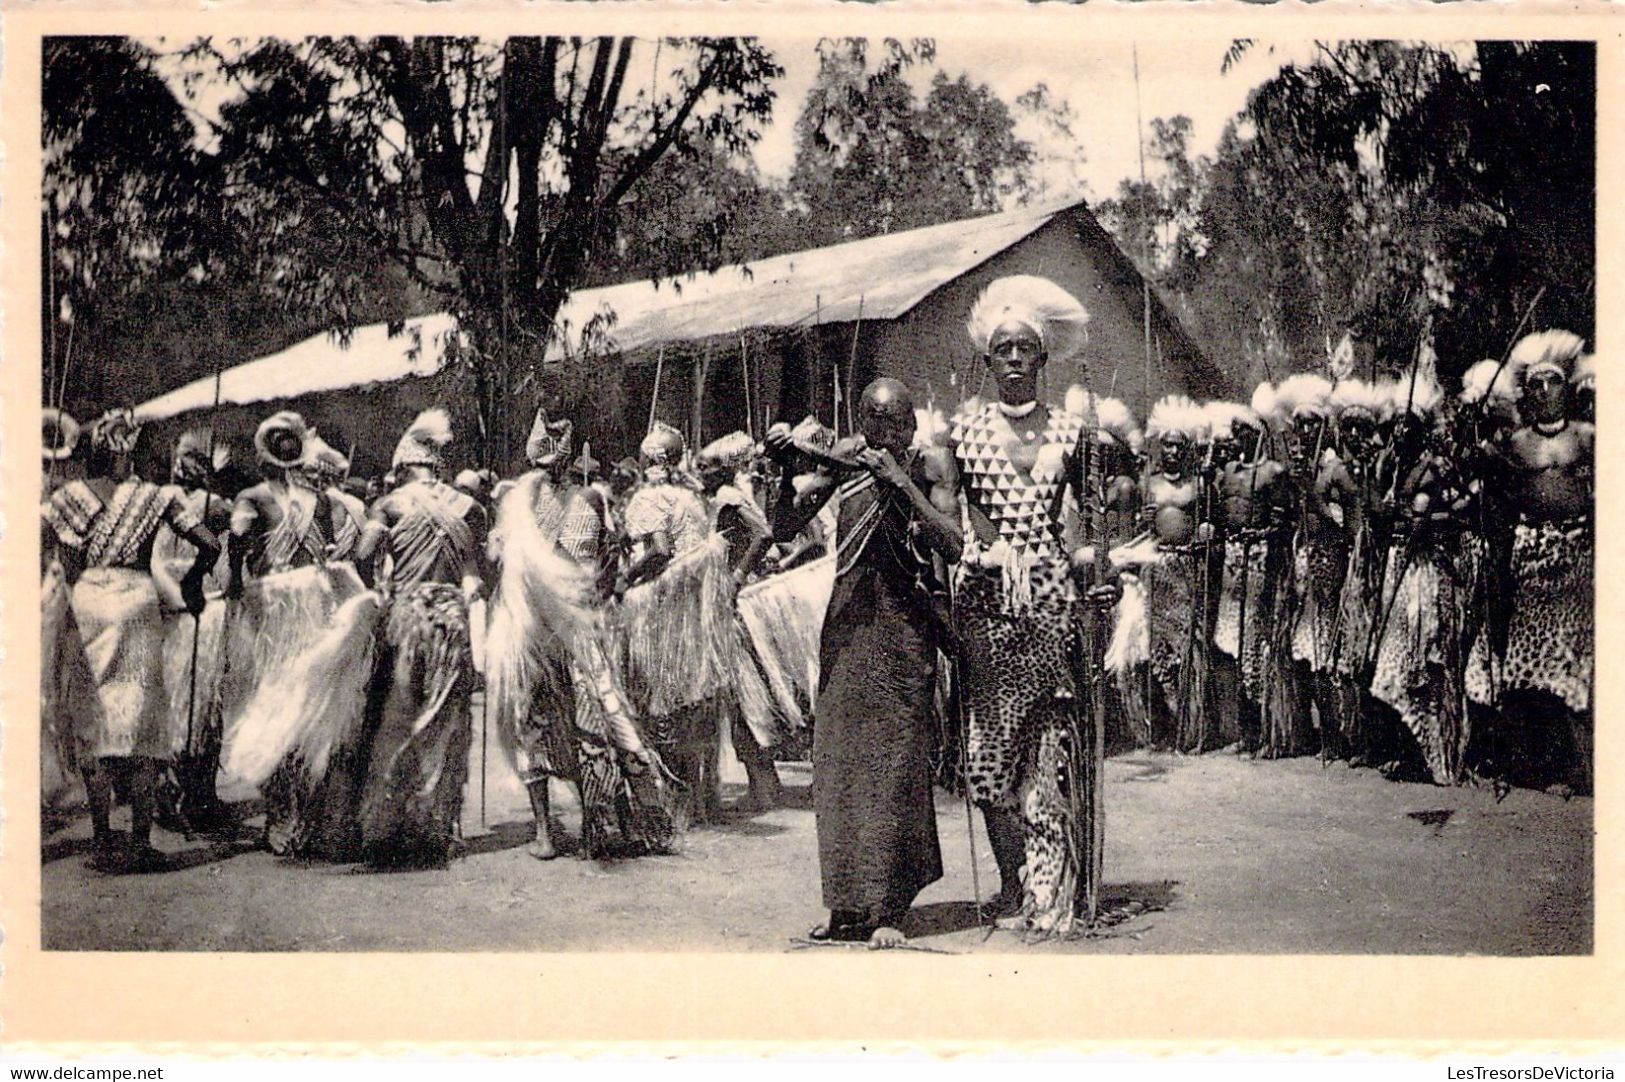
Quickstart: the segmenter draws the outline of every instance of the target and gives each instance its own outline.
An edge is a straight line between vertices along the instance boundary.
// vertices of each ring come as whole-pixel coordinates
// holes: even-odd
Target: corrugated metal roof
[[[248,404],[436,374],[443,365],[445,337],[455,332],[455,319],[446,313],[407,320],[401,333],[389,335],[387,324],[375,324],[356,329],[346,346],[327,334],[316,335],[282,351],[227,369],[221,374],[219,399],[222,404]],[[138,406],[134,412],[141,421],[156,421],[191,411],[211,408],[215,400],[215,378],[210,376],[192,382]]]
[[[639,281],[573,293],[560,313],[559,320],[572,339],[599,313],[615,313],[608,335],[623,353],[660,342],[697,340],[758,328],[785,328],[814,322],[846,322],[859,318],[889,320],[907,312],[934,290],[1028,236],[1077,203],[1041,208],[1028,208],[771,257],[677,280]],[[346,347],[329,335],[317,335],[278,353],[227,369],[221,381],[221,403],[247,404],[436,374],[444,362],[443,341],[454,325],[450,316],[441,314],[408,321],[409,333],[390,336],[382,323],[357,329]],[[214,377],[205,377],[145,403],[135,411],[144,419],[155,420],[213,405]],[[560,345],[549,356],[563,356]]]

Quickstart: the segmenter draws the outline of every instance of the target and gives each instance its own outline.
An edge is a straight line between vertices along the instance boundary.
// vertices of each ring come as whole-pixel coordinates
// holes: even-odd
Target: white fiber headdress
[[[1340,417],[1346,413],[1355,412],[1364,412],[1374,420],[1382,418],[1388,408],[1387,396],[1373,384],[1356,377],[1339,381],[1334,387],[1329,400],[1331,411]]]
[[[1120,399],[1099,397],[1076,383],[1068,388],[1064,398],[1063,408],[1068,412],[1081,416],[1091,405],[1094,409],[1097,438],[1102,443],[1114,442],[1128,448],[1137,454],[1142,450],[1144,437],[1129,407]]]
[[[311,434],[308,426],[302,416],[293,411],[281,411],[262,421],[255,432],[254,443],[259,463],[289,470],[298,465],[304,457],[306,444]],[[270,438],[276,434],[292,435],[298,442],[297,452],[290,457],[283,458],[270,448]]]
[[[1152,408],[1145,429],[1145,435],[1152,439],[1159,439],[1170,434],[1182,435],[1193,441],[1205,439],[1208,429],[1208,418],[1203,408],[1186,395],[1168,395],[1159,400]]]
[[[1580,388],[1595,388],[1594,354],[1585,354],[1578,358],[1575,364],[1571,380],[1574,386]]]
[[[992,336],[999,327],[1012,322],[1023,324],[1035,330],[1050,360],[1066,360],[1081,352],[1085,342],[1089,314],[1080,302],[1063,288],[1048,279],[1030,275],[1017,275],[996,279],[987,286],[971,310],[966,328],[977,349],[985,353],[989,348]]]
[[[71,456],[77,445],[80,435],[80,426],[66,411],[49,407],[43,410],[42,423],[42,455],[45,460],[60,461]]]
[[[1462,377],[1462,388],[1459,397],[1464,404],[1476,404],[1488,397],[1493,400],[1512,401],[1517,397],[1516,374],[1510,362],[1503,366],[1498,360],[1484,359],[1469,367]]]
[[[1206,403],[1203,408],[1208,418],[1212,438],[1217,441],[1234,438],[1236,426],[1241,426],[1256,429],[1262,426],[1261,421],[1255,411],[1248,406],[1233,402],[1217,400]]]
[[[696,457],[696,466],[701,469],[739,469],[748,464],[755,453],[756,445],[749,435],[742,431],[735,431],[714,440],[699,451]]]
[[[443,465],[444,449],[453,439],[450,417],[445,409],[431,408],[420,413],[398,442],[392,460],[392,468],[397,469],[410,466],[427,466],[438,468]]]
[[[1281,422],[1308,417],[1326,417],[1330,410],[1330,397],[1334,387],[1325,377],[1312,373],[1298,373],[1285,378],[1276,389],[1275,413]]]
[[[1558,372],[1565,381],[1569,379],[1576,362],[1584,351],[1584,340],[1571,332],[1555,329],[1530,334],[1519,341],[1510,355],[1509,365],[1516,369],[1519,382],[1532,371],[1546,369]]]

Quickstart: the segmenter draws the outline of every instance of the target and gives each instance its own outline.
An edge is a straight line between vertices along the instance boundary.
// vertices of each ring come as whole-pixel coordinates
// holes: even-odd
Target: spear
[[[223,379],[223,354],[217,352],[215,368],[214,392],[210,415],[209,433],[204,477],[202,522],[207,523],[213,500],[213,480],[218,419]],[[193,634],[190,656],[185,752],[186,759],[192,759],[196,708],[198,665],[203,612],[193,614]],[[177,810],[187,841],[196,837],[185,812],[186,790],[182,783]]]

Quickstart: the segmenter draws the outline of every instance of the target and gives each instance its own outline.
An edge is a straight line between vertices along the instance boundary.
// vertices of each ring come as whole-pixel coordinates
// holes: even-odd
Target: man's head
[[[755,452],[755,444],[748,434],[742,431],[735,431],[709,443],[696,454],[695,467],[706,492],[713,494],[724,485],[733,483],[740,471],[748,468]]]
[[[1524,373],[1519,409],[1526,422],[1533,425],[1549,425],[1561,423],[1568,418],[1570,407],[1570,387],[1565,373],[1557,365],[1536,365]]]
[[[568,419],[551,420],[546,409],[541,407],[536,413],[526,444],[526,458],[531,465],[545,470],[557,480],[567,473],[571,463],[570,455],[573,449],[573,423]]]
[[[1036,398],[1038,378],[1048,360],[1039,329],[1024,321],[1008,319],[993,331],[984,360],[999,389],[1001,400],[1013,404],[1025,403]]]
[[[903,384],[895,379],[881,378],[870,383],[863,391],[858,408],[858,428],[871,447],[887,449],[897,456],[908,449],[915,433],[916,419],[911,395]]]
[[[1156,445],[1158,469],[1167,474],[1178,475],[1185,473],[1194,465],[1193,454],[1196,441],[1206,438],[1209,420],[1205,409],[1184,395],[1168,395],[1156,402],[1147,420],[1146,434]]]
[[[445,466],[445,453],[453,438],[451,418],[445,409],[432,408],[419,414],[399,440],[391,464],[392,470],[403,477],[438,476]]]
[[[174,483],[190,488],[202,487],[208,484],[216,473],[224,469],[229,462],[228,448],[223,440],[218,442],[209,428],[185,431],[177,441],[171,461],[171,479]]]
[[[1535,425],[1559,424],[1569,418],[1570,404],[1569,379],[1584,351],[1584,340],[1564,330],[1548,330],[1529,335],[1519,341],[1510,354],[1509,363],[1519,375],[1519,410],[1525,423]]]
[[[679,467],[682,462],[686,447],[686,442],[681,432],[673,426],[657,421],[640,445],[640,454],[645,476],[651,480],[662,480],[669,476],[671,471]]]
[[[264,420],[256,431],[254,443],[258,462],[262,473],[269,477],[282,477],[290,470],[297,468],[303,459],[310,431],[302,416],[291,411],[282,411]]]
[[[998,387],[1001,400],[1014,406],[1036,399],[1038,375],[1051,359],[1064,364],[1083,350],[1089,314],[1076,299],[1053,281],[1030,275],[1016,275],[993,280],[973,305],[967,329]]]
[[[107,412],[90,425],[88,434],[89,450],[88,468],[92,476],[121,476],[128,473],[141,428],[128,409],[115,409]]]
[[[641,470],[638,460],[629,456],[617,462],[611,470],[610,479],[611,491],[618,497],[628,492],[638,484],[641,478]]]
[[[71,458],[80,442],[81,428],[75,419],[63,410],[49,407],[43,410],[42,423],[42,455],[45,462],[59,462]]]

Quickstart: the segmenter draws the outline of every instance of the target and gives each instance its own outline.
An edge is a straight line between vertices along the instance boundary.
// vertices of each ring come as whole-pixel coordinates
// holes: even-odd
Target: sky
[[[1079,46],[1075,39],[1054,42],[999,40],[991,42],[938,37],[936,64],[916,76],[922,86],[938,68],[953,77],[963,72],[974,81],[987,84],[1006,104],[1040,82],[1072,106],[1086,157],[1081,173],[1093,198],[1112,196],[1121,180],[1138,176],[1138,130],[1149,132],[1152,118],[1188,115],[1193,121],[1191,149],[1196,155],[1213,152],[1227,123],[1243,106],[1250,91],[1276,74],[1285,62],[1309,60],[1314,50],[1309,42],[1257,46],[1226,74],[1220,70],[1229,39],[1153,40],[1138,48],[1140,123],[1136,116],[1135,47],[1117,41]],[[792,168],[794,120],[818,70],[814,42],[764,40],[785,68],[772,123],[757,149],[757,163],[767,175],[782,179]]]
[[[1007,105],[1040,82],[1071,106],[1077,118],[1075,132],[1084,147],[1083,194],[1100,199],[1114,194],[1120,181],[1138,175],[1138,131],[1149,131],[1152,118],[1185,114],[1193,120],[1191,151],[1196,154],[1212,153],[1227,122],[1242,108],[1251,89],[1275,75],[1284,63],[1312,59],[1314,47],[1308,41],[1256,45],[1226,74],[1220,69],[1231,40],[1220,36],[1151,40],[1138,47],[1138,89],[1135,77],[1136,48],[1120,40],[1079,44],[1077,37],[1055,40],[971,39],[938,36],[935,65],[917,69],[913,77],[922,92],[936,70],[987,84]],[[766,175],[781,180],[788,176],[793,162],[795,120],[817,73],[816,39],[763,39],[786,71],[778,85],[773,117],[756,149],[757,164]],[[234,95],[236,88],[205,80],[191,101],[201,117],[214,117],[222,99]],[[174,57],[179,41],[148,40],[164,58],[159,69],[178,84],[183,67]],[[1041,163],[1048,149],[1060,157],[1074,149],[1037,147]],[[211,142],[208,132],[200,126],[199,143]],[[634,71],[642,65],[634,54]]]

